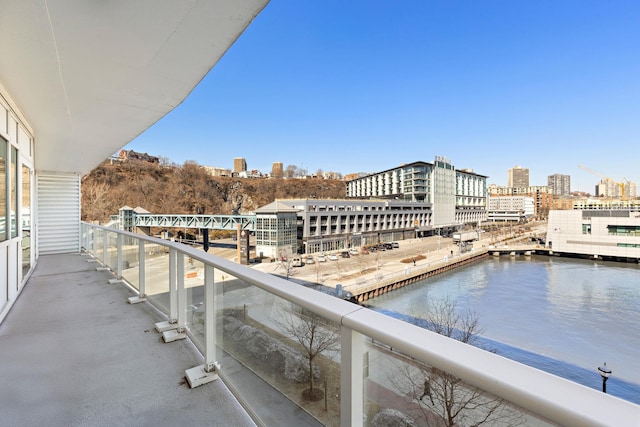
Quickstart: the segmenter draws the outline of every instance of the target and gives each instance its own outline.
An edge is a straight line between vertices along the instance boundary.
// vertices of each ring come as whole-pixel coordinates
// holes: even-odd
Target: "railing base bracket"
[[[109,285],[110,284],[121,283],[124,281],[121,279],[112,279],[108,280]]]
[[[179,333],[177,329],[172,329],[174,330],[169,330],[162,333],[163,339],[165,343],[173,342],[174,341],[184,339],[187,337],[186,333],[180,332]]]
[[[185,376],[191,388],[193,388],[209,383],[219,378],[217,372],[209,372],[205,371],[206,365],[203,364],[185,371]]]
[[[141,303],[146,301],[146,297],[135,296],[133,297],[129,297],[128,299],[128,303],[133,304]]]
[[[162,321],[164,322],[159,322],[155,324],[155,329],[159,332],[163,332],[175,329],[177,328],[177,324],[176,323],[172,323],[168,321]]]

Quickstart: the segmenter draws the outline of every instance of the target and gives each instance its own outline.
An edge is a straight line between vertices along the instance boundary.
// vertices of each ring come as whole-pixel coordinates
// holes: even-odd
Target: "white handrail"
[[[560,425],[580,427],[589,426],[640,426],[640,406],[601,392],[443,336],[340,299],[296,284],[288,281],[182,244],[86,223],[82,223],[84,227],[101,229],[172,249],[315,313],[325,318],[338,323],[348,330],[356,332],[388,346],[438,369],[452,374],[466,383],[487,391],[532,413],[541,418]],[[352,407],[352,390],[341,395],[343,409]],[[351,424],[354,417],[346,417]],[[353,356],[352,349],[345,349]],[[342,339],[343,344],[349,340]]]

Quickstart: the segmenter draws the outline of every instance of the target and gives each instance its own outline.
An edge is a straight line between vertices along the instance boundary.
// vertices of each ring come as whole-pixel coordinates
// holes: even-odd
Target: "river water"
[[[604,362],[613,373],[607,384],[607,393],[640,404],[640,265],[553,257],[536,256],[515,258],[501,257],[484,260],[394,291],[368,301],[370,308],[408,321],[423,317],[430,300],[447,298],[455,302],[459,310],[468,308],[479,316],[484,344],[496,350],[498,354],[599,390],[602,386],[602,380],[596,369]]]

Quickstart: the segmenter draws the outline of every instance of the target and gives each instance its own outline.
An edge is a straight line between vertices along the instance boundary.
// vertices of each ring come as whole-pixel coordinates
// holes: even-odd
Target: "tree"
[[[294,275],[294,268],[293,259],[295,255],[291,249],[284,249],[280,251],[280,260],[279,262],[281,267],[285,270],[286,278],[287,280]]]
[[[433,367],[417,364],[413,365],[403,365],[400,369],[402,375],[396,375],[392,381],[397,388],[404,391],[418,406],[424,415],[428,425],[452,427],[457,426],[474,426],[489,425],[512,426],[522,425],[525,420],[522,414],[503,400],[462,382],[459,378]],[[443,300],[430,303],[428,313],[421,325],[437,333],[467,344],[478,344],[478,337],[482,332],[477,314],[469,310],[461,310],[449,297]]]
[[[298,168],[294,165],[287,165],[287,166],[284,173],[286,178],[293,178],[296,176]]]
[[[333,324],[326,319],[317,314],[297,306],[295,306],[284,310],[278,323],[282,331],[297,341],[304,350],[304,355],[308,358],[309,380],[309,388],[303,391],[303,397],[308,400],[313,401],[318,401],[325,395],[321,389],[315,388],[314,379],[314,361],[320,354],[325,353],[328,355],[335,353],[338,349],[339,341],[339,334],[337,330],[337,326]]]

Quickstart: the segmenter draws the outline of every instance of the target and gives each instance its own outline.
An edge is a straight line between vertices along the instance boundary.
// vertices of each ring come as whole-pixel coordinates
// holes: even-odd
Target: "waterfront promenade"
[[[453,243],[453,239],[437,236],[399,241],[399,247],[391,250],[373,252],[366,254],[353,255],[348,258],[339,258],[335,261],[317,262],[299,267],[287,266],[286,262],[258,263],[253,268],[287,278],[291,281],[308,286],[316,286],[321,290],[338,293],[342,290],[343,296],[352,295],[360,303],[393,289],[435,275],[500,252],[502,256],[509,256],[513,251],[515,256],[524,256],[523,253],[535,250],[547,252],[544,247],[530,243],[530,237],[536,235],[536,231],[531,231],[516,238],[495,242],[488,236],[479,241],[473,242],[473,248],[461,253],[459,247]]]

